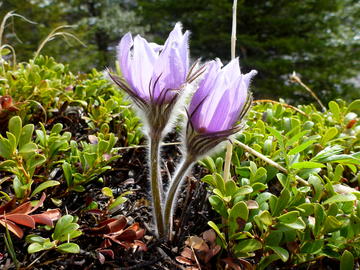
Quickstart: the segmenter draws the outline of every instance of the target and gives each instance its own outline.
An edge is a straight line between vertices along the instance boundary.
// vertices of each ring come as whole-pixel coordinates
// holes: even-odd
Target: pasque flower
[[[174,210],[176,199],[180,184],[192,166],[192,164],[202,156],[206,154],[221,142],[225,140],[231,135],[241,130],[242,126],[241,121],[249,110],[252,98],[248,90],[251,78],[258,73],[254,70],[246,74],[241,74],[238,57],[222,68],[220,60],[211,61],[207,65],[206,73],[197,90],[193,96],[188,111],[188,122],[184,139],[185,148],[183,161],[178,167],[169,187],[165,201],[164,214],[165,227],[171,232],[172,214]]]
[[[189,68],[189,52],[188,48],[189,36],[189,32],[182,33],[181,23],[177,23],[167,39],[164,45],[159,45],[155,43],[149,43],[145,39],[138,35],[133,39],[131,33],[124,35],[117,48],[117,57],[123,78],[110,74],[111,79],[121,88],[127,92],[141,110],[146,113],[147,124],[162,129],[167,124],[173,107],[177,101],[180,93],[188,81],[195,78],[188,76]]]
[[[177,23],[167,39],[164,45],[160,45],[148,42],[139,35],[133,39],[131,34],[127,33],[121,40],[117,48],[117,56],[122,75],[122,78],[109,73],[110,78],[122,89],[129,95],[137,106],[142,117],[145,123],[145,131],[148,136],[150,147],[149,156],[151,189],[156,229],[156,233],[159,237],[163,236],[165,231],[162,212],[162,186],[160,174],[159,150],[161,141],[169,124],[171,116],[174,115],[173,111],[186,85],[196,79],[201,74],[202,69],[195,70],[194,65],[189,71],[189,52],[188,48],[189,32],[182,33],[181,24]]]
[[[193,96],[188,111],[187,141],[188,150],[191,150],[198,155],[204,154],[221,141],[226,139],[229,136],[241,130],[242,126],[239,122],[245,115],[250,107],[252,98],[250,92],[248,91],[251,78],[258,73],[254,70],[246,74],[241,74],[238,57],[222,68],[222,62],[218,59],[208,63],[207,71],[197,90]],[[198,140],[203,142],[199,145],[196,145]],[[206,140],[208,144],[204,143]]]

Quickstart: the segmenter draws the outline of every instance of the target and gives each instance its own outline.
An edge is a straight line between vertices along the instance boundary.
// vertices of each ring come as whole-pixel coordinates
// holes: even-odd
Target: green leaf
[[[46,142],[46,135],[45,131],[41,130],[36,130],[35,132],[37,136],[37,141],[39,141],[40,145],[45,146]]]
[[[15,137],[16,141],[16,145],[17,147],[22,130],[22,121],[20,117],[18,116],[13,116],[9,121],[8,128],[9,126],[9,132],[13,134]]]
[[[269,126],[266,127],[269,132],[278,140],[279,144],[284,145],[284,139],[280,132],[273,128]]]
[[[29,254],[35,253],[40,251],[45,250],[45,249],[42,244],[38,243],[33,243],[29,245],[27,250]]]
[[[278,199],[277,197],[276,203],[277,204],[273,205],[272,212],[273,216],[277,216],[282,210],[286,208],[290,199],[290,194],[288,190],[287,189],[283,189],[280,195]],[[272,196],[271,198],[273,198]]]
[[[334,101],[330,101],[328,105],[329,105],[329,108],[334,117],[335,120],[340,121],[340,109],[338,104]]]
[[[255,183],[251,185],[251,186],[253,190],[252,194],[256,194],[260,191],[266,190],[268,186],[265,184],[261,183],[257,182],[259,183]]]
[[[65,179],[68,187],[72,187],[73,185],[73,181],[71,165],[69,163],[65,162],[62,165],[62,167],[64,174]]]
[[[10,147],[11,151],[11,153],[15,153],[17,146],[17,140],[14,134],[10,133],[11,132],[6,132],[6,133]]]
[[[336,127],[332,127],[328,129],[327,130],[323,136],[320,142],[323,146],[324,145],[332,139],[337,136],[338,132],[338,129]]]
[[[11,171],[11,169],[12,169],[16,166],[16,162],[12,160],[6,160],[2,162],[0,162],[0,170],[7,170]]]
[[[233,196],[234,194],[238,189],[235,182],[231,179],[227,181],[226,182],[225,184],[226,194],[224,195],[229,196]]]
[[[324,202],[322,203],[325,204],[329,204],[341,202],[355,201],[357,199],[355,195],[353,194],[338,194],[331,197]]]
[[[278,255],[276,254],[270,254],[272,255],[264,256],[262,257],[259,264],[257,265],[256,269],[258,270],[262,270],[266,269],[266,267],[275,261],[279,259],[280,259]]]
[[[26,236],[25,240],[27,244],[28,243],[34,243],[34,242],[42,244],[43,243],[48,240],[49,240],[48,238],[44,238],[40,236],[33,234]]]
[[[34,155],[32,155],[27,161],[28,164],[27,165],[29,171],[34,169],[42,164],[46,161],[46,157],[44,155],[36,154]]]
[[[30,197],[30,198],[37,194],[45,189],[58,185],[60,185],[60,182],[54,180],[50,180],[45,182],[44,182],[40,184],[40,185],[36,187],[34,191],[32,193]]]
[[[102,187],[102,194],[108,197],[113,198],[113,194],[112,190],[108,187],[104,187],[103,189]]]
[[[308,216],[309,216],[313,214],[314,212],[314,207],[312,203],[304,203],[300,205],[295,208],[297,209],[303,214],[301,215]]]
[[[336,231],[340,229],[342,225],[342,222],[341,222],[333,216],[327,216],[323,225],[324,234],[325,233],[330,233]]]
[[[217,213],[218,212],[222,217],[227,218],[228,216],[228,214],[227,209],[223,200],[217,195],[212,195],[209,197],[209,201],[211,205]]]
[[[62,131],[63,127],[64,126],[60,123],[56,123],[52,128],[50,133],[54,134],[58,134]]]
[[[111,203],[108,209],[110,210],[119,205],[127,201],[128,199],[124,197],[120,196],[118,196],[115,200],[115,201]]]
[[[25,193],[25,190],[23,189],[23,185],[22,183],[17,176],[15,176],[13,182],[13,188],[15,192],[16,198],[23,198]]]
[[[98,147],[98,154],[101,155],[105,153],[106,153],[107,150],[109,146],[109,142],[103,140],[99,140]]]
[[[295,222],[291,223],[284,223],[285,226],[296,230],[302,230],[306,228],[306,225],[304,221],[303,221],[301,217],[299,217]]]
[[[237,196],[251,194],[253,192],[253,188],[252,187],[248,185],[243,185],[245,186],[241,186],[236,192],[233,196]]]
[[[305,242],[301,248],[301,253],[317,254],[318,253],[322,250],[324,244],[324,240],[313,240]]]
[[[315,225],[313,229],[315,235],[318,236],[320,233],[322,225],[325,220],[326,216],[324,209],[322,205],[318,203],[314,204],[314,209]]]
[[[219,157],[218,157],[215,162],[216,168],[216,170],[218,173],[222,171],[223,166],[224,162],[223,158]]]
[[[245,239],[247,240],[242,240],[237,244],[235,245],[234,250],[236,254],[241,254],[255,251],[262,248],[262,243],[259,241],[255,239]]]
[[[266,246],[275,252],[283,262],[286,262],[289,258],[289,253],[286,249],[276,246]]]
[[[23,146],[31,141],[34,129],[34,125],[32,124],[26,124],[22,129],[21,135],[19,139],[19,148],[20,150]]]
[[[249,212],[247,205],[245,202],[241,201],[234,205],[229,212],[229,216],[228,221],[229,219],[229,232],[230,236],[235,233],[238,232],[243,229],[245,225],[248,218]]]
[[[345,250],[342,255],[340,261],[340,270],[353,270],[354,268],[354,257],[352,253],[347,250]]]
[[[12,154],[12,147],[9,141],[10,140],[3,138],[0,134],[0,156],[6,159],[10,159]]]
[[[317,201],[319,199],[324,188],[324,186],[319,176],[315,175],[310,175],[308,182],[314,187],[315,194],[314,194],[312,202],[313,201]]]
[[[271,214],[266,210],[264,211],[258,216],[260,221],[264,224],[268,226],[272,225],[272,221],[273,222]]]
[[[281,173],[277,173],[276,175],[279,181],[283,187],[284,188],[289,188],[290,181],[287,180],[290,180],[286,175]]]
[[[74,186],[70,189],[77,192],[84,192],[85,191],[85,187],[81,185],[77,185],[75,186]]]
[[[97,158],[97,154],[95,153],[83,153],[84,158],[86,162],[87,168],[93,168],[96,160]]]
[[[288,155],[294,155],[304,150],[314,143],[315,142],[317,141],[315,140],[309,140],[299,145],[292,149],[288,152]]]
[[[289,212],[278,217],[278,220],[283,223],[292,223],[296,221],[299,216],[299,212],[297,211],[293,211]]]
[[[65,243],[63,244],[62,244],[58,246],[57,245],[57,250],[62,251],[60,252],[71,253],[78,253],[80,252],[80,248],[77,244],[73,243]]]
[[[213,175],[207,175],[205,176],[200,180],[206,183],[215,188],[216,186],[216,182]]]
[[[358,100],[355,100],[349,105],[347,110],[348,112],[353,111],[358,111],[360,114],[360,99],[356,99]]]
[[[217,234],[220,238],[223,246],[225,249],[227,246],[227,245],[224,234],[220,232],[219,228],[218,227],[213,221],[209,221],[208,224]]]
[[[208,156],[203,159],[204,160],[199,161],[200,164],[205,167],[211,172],[209,173],[215,173],[216,171],[216,166],[214,160],[209,156]]]
[[[79,229],[80,226],[76,223],[69,223],[71,224],[64,225],[62,226],[60,231],[57,232],[59,233],[55,235],[54,233],[53,238],[53,239],[62,242],[72,238],[71,235],[74,232]]]
[[[225,194],[225,182],[223,178],[220,174],[216,173],[215,176],[216,184],[216,188],[217,188],[222,192],[220,193]]]
[[[55,227],[54,232],[52,235],[53,240],[54,239],[58,239],[62,233],[62,232],[66,226],[72,223],[74,219],[74,217],[70,215],[64,215],[58,220]]]
[[[304,130],[290,138],[287,142],[285,146],[287,147],[291,146],[296,142],[303,137],[308,133],[310,132],[308,130]]]
[[[30,142],[26,144],[25,144],[20,147],[19,148],[19,153],[22,154],[35,153],[35,152],[37,149],[37,145],[35,143],[31,142]]]
[[[320,168],[327,167],[324,164],[316,162],[306,161],[301,162],[293,163],[290,167],[294,169],[305,169]]]

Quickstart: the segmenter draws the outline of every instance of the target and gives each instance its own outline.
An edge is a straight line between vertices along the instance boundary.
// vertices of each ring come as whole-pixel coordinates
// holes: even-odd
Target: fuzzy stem
[[[164,219],[166,231],[166,233],[171,241],[172,237],[172,221],[174,209],[176,205],[175,203],[178,193],[179,187],[181,183],[192,166],[192,165],[195,161],[197,159],[189,155],[187,155],[178,167],[174,176],[173,177],[168,190],[165,202],[164,215]]]
[[[159,149],[160,145],[161,137],[158,133],[151,133],[149,137],[150,141],[150,165],[149,163],[150,170],[150,174],[151,190],[154,218],[156,229],[157,236],[160,238],[164,236],[164,224],[162,214],[162,186],[160,174],[159,155]]]

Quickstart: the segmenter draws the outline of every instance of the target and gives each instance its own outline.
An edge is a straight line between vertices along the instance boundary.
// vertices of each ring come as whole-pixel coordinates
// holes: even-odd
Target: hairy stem
[[[155,133],[154,133],[149,136],[150,138],[150,173],[151,191],[153,207],[154,219],[156,228],[156,232],[159,238],[164,237],[164,225],[162,213],[162,183],[160,175],[159,152],[160,143],[161,139],[161,136]]]
[[[178,167],[173,177],[168,190],[165,202],[164,215],[164,219],[166,231],[166,233],[171,241],[172,237],[172,221],[174,209],[176,205],[175,203],[178,193],[179,187],[182,181],[185,177],[187,173],[192,166],[196,159],[194,157],[187,155],[180,165]]]

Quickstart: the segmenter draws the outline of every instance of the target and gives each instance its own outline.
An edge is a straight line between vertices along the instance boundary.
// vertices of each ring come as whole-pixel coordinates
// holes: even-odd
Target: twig
[[[131,149],[146,148],[150,146],[148,145],[132,145],[134,146],[122,147],[117,147],[118,150],[126,150]],[[165,146],[178,145],[182,144],[182,142],[171,142],[169,143],[162,143],[161,146]]]
[[[234,0],[233,3],[232,12],[233,10],[232,17],[232,24],[231,43],[231,59],[234,59],[236,55],[236,25],[237,5],[237,0]],[[224,176],[224,181],[228,181],[230,178],[230,168],[232,156],[233,148],[232,144],[229,141],[226,146],[226,151],[224,167],[224,173],[223,178]]]
[[[233,140],[234,143],[238,145],[251,154],[263,160],[272,166],[283,172],[287,174],[289,173],[288,170],[272,160],[260,153],[248,146],[237,140]],[[308,186],[309,186],[309,183],[307,181],[296,175],[295,178],[295,179],[303,185]]]
[[[233,3],[232,12],[233,10],[232,17],[232,25],[231,42],[231,59],[234,59],[236,56],[236,32],[237,14],[237,0],[234,0]]]
[[[299,109],[291,105],[284,103],[283,103],[276,101],[267,99],[264,99],[260,100],[254,100],[253,103],[267,103],[278,104],[284,107],[289,108],[296,111],[297,112],[305,116],[309,116],[306,113]]]
[[[26,265],[25,269],[31,269],[32,266],[41,259],[44,255],[48,253],[48,251],[43,252],[40,256],[39,256],[31,263],[27,266]]]
[[[72,28],[75,26],[71,25],[61,25],[63,26],[59,26],[50,32],[50,33],[40,44],[36,52],[35,52],[33,60],[35,60],[38,56],[45,45],[46,44],[57,36],[62,36],[66,41],[66,37],[70,37],[77,41],[78,42],[83,46],[86,47],[86,45],[79,39],[73,34],[63,31],[59,31],[59,30],[68,28]]]
[[[307,85],[305,85],[297,75],[294,71],[293,73],[290,77],[290,80],[299,84],[309,92],[314,98],[318,103],[324,112],[326,111],[326,108],[318,97],[315,93],[315,92],[310,89]]]

